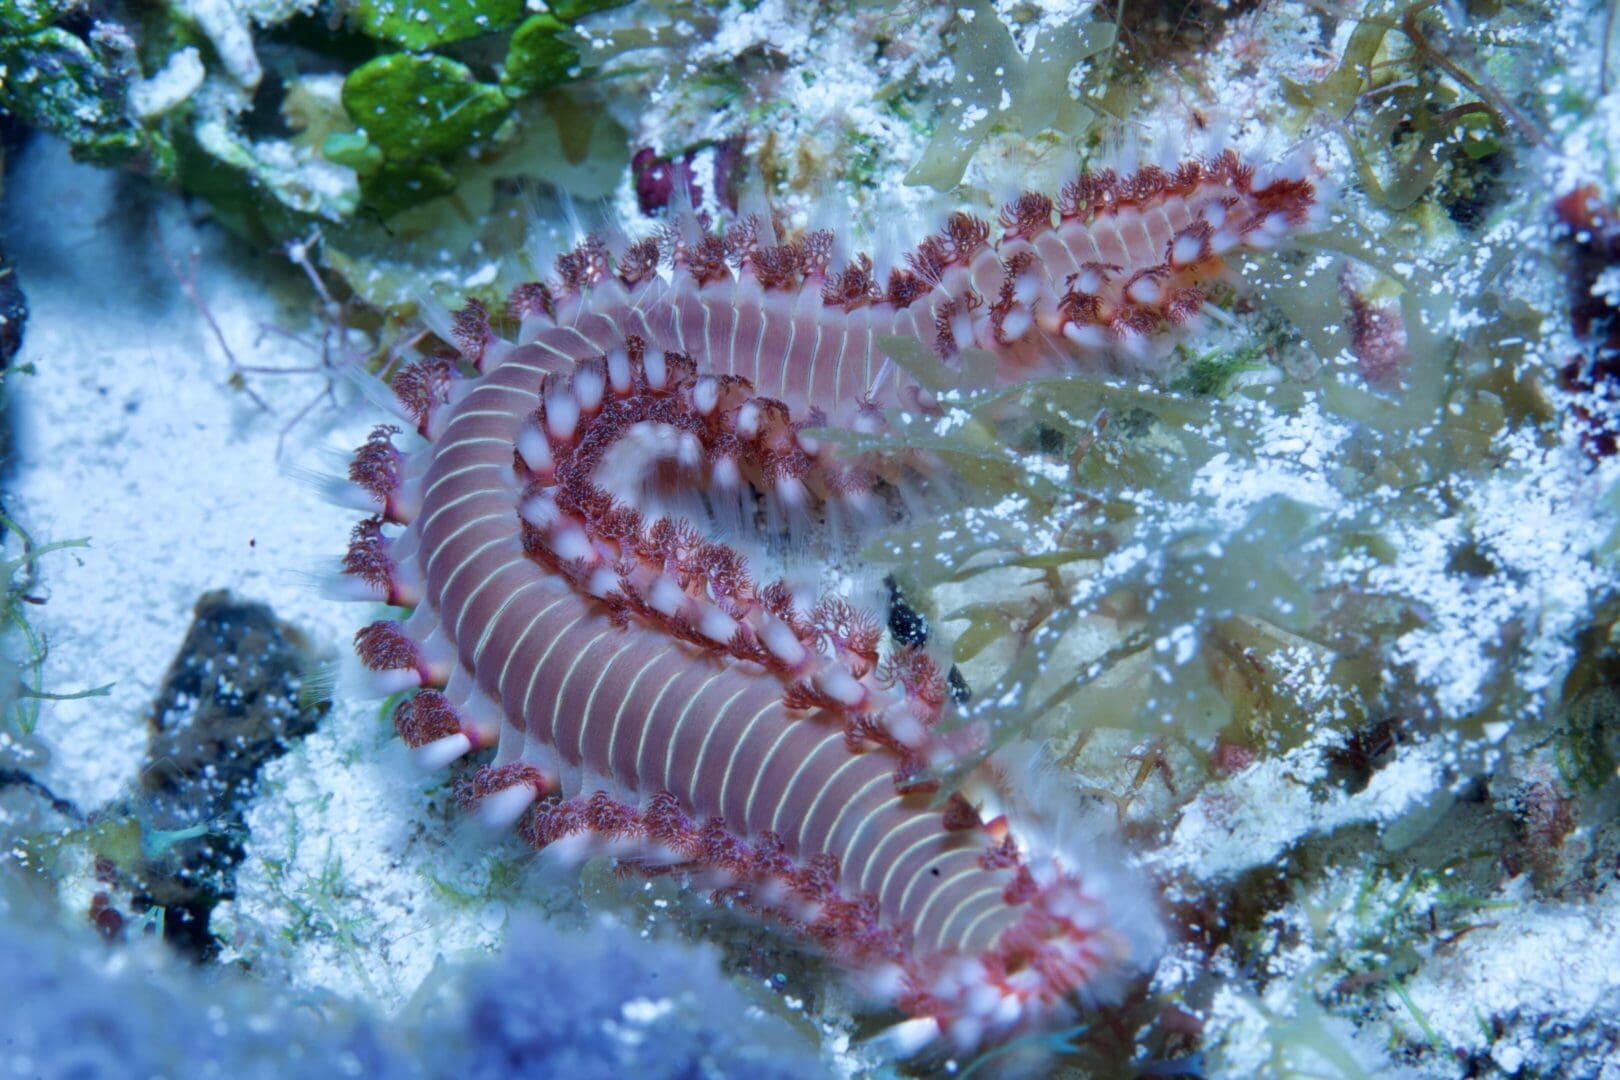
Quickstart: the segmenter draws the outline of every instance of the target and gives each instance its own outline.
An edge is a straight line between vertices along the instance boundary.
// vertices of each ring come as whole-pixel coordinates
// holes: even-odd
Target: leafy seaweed
[[[1030,138],[1053,128],[1073,137],[1084,133],[1096,116],[1095,110],[1070,92],[1069,75],[1077,65],[1113,47],[1115,30],[1110,23],[1079,21],[1042,32],[1026,56],[991,4],[978,0],[958,12],[961,20],[953,53],[954,75],[950,88],[941,95],[934,133],[922,157],[906,176],[906,183],[947,190],[957,185],[979,144],[998,127],[1015,130]]]

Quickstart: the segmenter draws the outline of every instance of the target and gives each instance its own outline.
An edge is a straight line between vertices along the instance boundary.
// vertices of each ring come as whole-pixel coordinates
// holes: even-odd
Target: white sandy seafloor
[[[38,731],[53,753],[42,780],[87,811],[129,794],[145,753],[145,715],[203,592],[222,587],[267,604],[336,657],[365,614],[319,597],[303,576],[340,554],[355,512],[327,506],[285,466],[338,467],[317,450],[354,446],[378,417],[344,388],[345,412],[323,406],[289,430],[291,418],[326,385],[321,375],[248,376],[268,412],[229,382],[231,362],[155,247],[159,240],[183,273],[195,253],[200,295],[239,365],[308,366],[315,354],[264,328],[318,334],[315,309],[277,303],[265,281],[292,274],[280,252],[248,250],[207,224],[193,224],[179,200],[142,190],[132,212],[133,183],[69,162],[61,145],[36,139],[14,164],[6,195],[8,245],[32,311],[22,356],[38,374],[8,379],[19,453],[7,509],[40,541],[88,537],[91,547],[48,556],[41,573],[49,602],[30,613],[51,646],[43,682],[59,691],[113,682],[110,697],[44,704]],[[1397,1039],[1486,1054],[1502,1075],[1619,1076],[1620,964],[1620,889],[1611,884],[1576,899],[1540,899],[1525,875],[1504,884],[1477,929],[1426,952],[1415,973],[1373,1005],[1339,1016],[1315,1005],[1329,958],[1364,946],[1371,924],[1397,906],[1410,913],[1438,903],[1436,886],[1364,880],[1360,861],[1348,861],[1270,913],[1277,947],[1260,972],[1218,954],[1212,962],[1225,983],[1204,1020],[1206,1044],[1223,1075],[1412,1075],[1387,1055]],[[234,899],[213,915],[230,959],[273,959],[301,988],[333,991],[393,1010],[412,998],[439,960],[499,947],[511,892],[492,885],[522,854],[461,824],[440,775],[414,772],[374,704],[339,695],[317,731],[265,769]],[[1584,594],[1614,585],[1595,575],[1588,555],[1610,529],[1594,498],[1614,476],[1584,474],[1574,446],[1514,446],[1500,472],[1464,491],[1472,527],[1493,536],[1513,584],[1452,593],[1436,531],[1405,537],[1402,590],[1428,590],[1436,621],[1401,642],[1403,662],[1465,709],[1496,631],[1517,610],[1544,611],[1525,676],[1557,671]],[[1450,805],[1461,751],[1444,734],[1411,743],[1360,792],[1323,794],[1328,752],[1341,735],[1324,724],[1319,736],[1207,787],[1177,813],[1170,836],[1145,861],[1184,892],[1218,888],[1257,868],[1281,864],[1302,841],[1361,824],[1389,828],[1383,846],[1397,851]],[[1334,510],[1330,475],[1343,427],[1310,408],[1265,428],[1258,464],[1199,477],[1224,514],[1279,492]],[[876,66],[843,64],[773,123],[783,139],[836,127],[892,137],[873,189],[894,205],[931,202],[896,181],[922,143],[859,101],[880,86]],[[781,33],[803,13],[795,5],[768,0],[746,16],[735,12],[700,61],[770,40],[810,69],[861,31],[847,19],[817,35]],[[1279,3],[1247,27],[1266,63],[1296,77],[1324,70],[1326,43],[1294,42],[1287,28],[1302,9]],[[1580,177],[1580,158],[1619,144],[1600,121],[1562,133],[1564,152],[1546,164],[1561,182]],[[977,190],[996,192],[1029,164],[1012,150],[993,146],[968,173]],[[1154,986],[1168,990],[1193,980],[1203,955],[1182,946],[1161,963]],[[692,125],[670,139],[716,134],[656,92],[648,126]],[[1275,153],[1286,140],[1254,130],[1249,104],[1232,97],[1232,128],[1252,146]],[[1493,752],[1529,771],[1546,763],[1508,735]],[[1206,75],[1219,88],[1244,68],[1229,52],[1210,55]],[[1527,227],[1496,242],[1547,245],[1545,227]],[[1446,1053],[1427,1056],[1422,1075],[1455,1076]],[[70,883],[62,902],[81,909],[92,884]],[[920,53],[918,75],[940,82],[939,57]],[[1562,284],[1549,260],[1542,289],[1557,298]],[[537,882],[537,906],[565,902]],[[1571,18],[1557,31],[1565,41],[1581,27]]]
[[[58,794],[90,811],[131,791],[146,750],[146,715],[205,591],[226,587],[242,599],[263,601],[335,658],[364,616],[363,609],[330,602],[309,583],[310,572],[334,569],[356,514],[324,503],[276,457],[288,421],[326,385],[314,375],[249,376],[268,413],[229,384],[229,360],[154,245],[156,237],[183,273],[195,256],[200,295],[240,365],[306,367],[319,357],[266,328],[318,333],[309,311],[279,311],[264,282],[286,265],[280,253],[246,250],[208,225],[193,225],[179,199],[146,193],[148,216],[130,214],[131,181],[69,161],[63,145],[37,138],[15,164],[7,197],[11,249],[32,310],[19,363],[33,363],[38,375],[7,380],[19,434],[10,509],[38,540],[88,537],[90,547],[46,557],[41,578],[50,601],[30,613],[50,644],[43,684],[60,690],[113,682],[110,696],[43,704],[38,731],[53,755],[41,778]],[[262,773],[262,793],[249,818],[251,850],[237,878],[241,901],[215,911],[215,928],[250,957],[297,924],[299,944],[288,968],[306,985],[396,1005],[412,993],[438,958],[496,943],[505,916],[447,892],[436,880],[476,896],[489,853],[483,844],[450,842],[441,778],[414,771],[373,703],[339,695],[317,731]],[[343,458],[321,452],[358,444],[377,419],[365,405],[340,415],[323,406],[286,434],[286,461],[338,473]]]

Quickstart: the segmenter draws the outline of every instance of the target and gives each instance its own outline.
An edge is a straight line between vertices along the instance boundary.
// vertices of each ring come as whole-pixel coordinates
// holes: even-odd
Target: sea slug
[[[903,514],[907,484],[926,483],[927,463],[839,458],[807,428],[880,431],[890,409],[930,410],[938,403],[884,352],[891,335],[923,343],[949,366],[991,356],[990,380],[1003,384],[1071,368],[1098,371],[1145,368],[1205,305],[1205,288],[1236,250],[1269,247],[1315,221],[1319,202],[1302,166],[1257,170],[1232,153],[1175,167],[1082,175],[1055,198],[1026,192],[1003,209],[999,226],[959,213],[884,275],[870,256],[837,257],[843,240],[826,230],[783,237],[764,216],[743,214],[720,229],[678,211],[655,238],[616,246],[594,236],[556,259],[555,275],[511,294],[505,339],[484,306],[471,302],[439,333],[460,352],[417,361],[392,380],[399,421],[422,440],[380,426],[351,464],[349,495],[373,514],[357,527],[344,566],[347,595],[415,610],[362,628],[355,643],[377,694],[412,693],[395,710],[396,729],[430,766],[493,747],[494,757],[462,781],[462,801],[490,824],[515,824],[529,844],[573,857],[604,853],[643,873],[678,873],[725,901],[811,938],[876,996],[910,1015],[893,1033],[901,1051],[935,1042],[968,1049],[1059,1021],[1077,1000],[1104,1000],[1152,963],[1164,936],[1144,885],[1085,843],[1050,839],[1018,810],[1017,773],[990,759],[964,789],[942,799],[926,771],[976,750],[984,732],[937,724],[953,702],[937,664],[916,645],[883,645],[879,619],[859,603],[817,587],[826,552]]]

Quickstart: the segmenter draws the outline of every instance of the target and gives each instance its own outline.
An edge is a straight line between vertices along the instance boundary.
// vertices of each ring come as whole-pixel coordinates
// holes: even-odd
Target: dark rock
[[[906,601],[894,576],[884,578],[889,594],[888,629],[895,644],[899,646],[913,645],[920,646],[926,645],[929,633],[929,626],[926,616],[912,608]],[[967,704],[973,693],[958,669],[953,663],[947,674],[947,683],[952,699],[959,705]]]
[[[203,959],[215,948],[207,927],[213,905],[232,895],[234,866],[242,859],[243,813],[254,792],[260,768],[314,728],[327,705],[306,705],[300,701],[301,680],[314,661],[307,639],[261,603],[241,601],[224,591],[206,593],[196,604],[193,624],[166,676],[151,715],[148,761],[141,783],[150,807],[143,823],[149,860],[141,875],[147,900],[165,907],[165,938]]]
[[[6,258],[4,252],[0,250],[0,368],[8,368],[22,345],[24,330],[28,314],[27,304],[15,271]]]
[[[5,252],[0,249],[0,370],[9,369],[22,344],[28,312],[27,305],[14,268],[6,257]],[[14,456],[11,452],[12,428],[10,416],[9,395],[0,394],[0,458],[9,463]],[[0,472],[9,480],[10,468],[7,464]]]
[[[896,645],[926,645],[929,629],[926,617],[911,607],[906,601],[895,578],[891,575],[884,580],[889,593],[888,627]]]

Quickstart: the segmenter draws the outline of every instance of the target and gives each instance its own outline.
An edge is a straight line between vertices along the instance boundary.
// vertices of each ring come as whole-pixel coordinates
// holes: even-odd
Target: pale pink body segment
[[[401,453],[382,429],[358,456],[350,477],[376,499],[380,515],[359,527],[345,567],[375,599],[415,603],[407,621],[373,623],[356,638],[380,691],[419,690],[395,714],[400,733],[432,765],[493,745],[494,757],[463,782],[463,801],[491,823],[514,823],[537,849],[612,856],[647,873],[681,873],[728,901],[809,937],[914,1018],[901,1029],[903,1050],[942,1035],[967,1048],[1053,1021],[1075,996],[1101,998],[1151,963],[1161,932],[1138,883],[1087,850],[1053,850],[1035,834],[916,777],[972,748],[971,726],[945,737],[935,727],[950,704],[943,677],[919,647],[880,648],[879,620],[841,600],[759,577],[773,533],[836,517],[868,527],[881,519],[881,461],[840,461],[803,427],[882,427],[884,408],[931,409],[932,401],[881,349],[884,334],[920,340],[949,365],[968,347],[990,351],[1002,383],[1083,365],[1135,364],[1204,305],[1200,286],[1223,271],[1220,255],[1242,246],[1265,247],[1308,222],[1316,203],[1308,181],[1282,175],[1258,190],[1251,170],[1229,155],[1177,170],[1083,177],[1057,201],[1027,194],[1004,209],[1001,234],[961,214],[880,284],[864,257],[833,271],[825,233],[766,246],[757,219],[708,235],[689,223],[612,256],[593,242],[558,260],[558,279],[513,294],[514,341],[499,339],[477,304],[457,316],[458,360],[426,360],[395,379],[396,393],[429,445]]]

